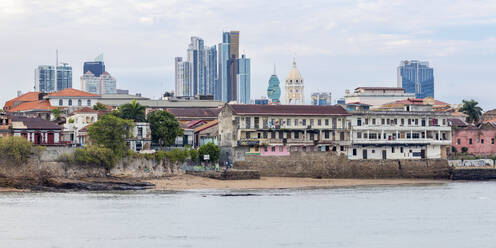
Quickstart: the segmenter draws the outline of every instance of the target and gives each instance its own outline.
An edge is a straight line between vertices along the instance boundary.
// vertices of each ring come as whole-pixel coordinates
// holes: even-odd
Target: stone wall
[[[246,160],[234,162],[234,169],[248,169],[260,171],[261,176],[277,176],[300,177],[329,178],[444,178],[448,179],[450,176],[450,172],[447,160],[349,160],[345,155],[338,155],[333,152],[294,152],[289,156],[246,156]]]

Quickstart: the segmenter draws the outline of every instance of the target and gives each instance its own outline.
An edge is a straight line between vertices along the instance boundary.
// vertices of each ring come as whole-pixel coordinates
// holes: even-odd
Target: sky
[[[307,1],[273,0],[230,1],[220,0],[108,0],[104,1],[86,0],[39,0],[0,0],[0,104],[16,96],[17,90],[32,91],[34,84],[34,70],[38,65],[55,64],[55,50],[59,49],[59,61],[69,63],[73,68],[73,88],[79,88],[83,62],[92,60],[103,52],[107,71],[117,79],[117,87],[157,99],[164,90],[174,90],[174,56],[185,56],[191,36],[200,36],[208,46],[219,44],[223,31],[240,30],[240,52],[251,58],[251,99],[266,96],[269,79],[275,66],[282,86],[294,58],[304,79],[306,102],[310,102],[310,93],[317,91],[331,92],[333,100],[343,96],[345,90],[363,86],[396,86],[396,69],[401,60],[427,60],[434,69],[436,99],[452,103],[459,103],[464,99],[476,99],[485,110],[496,108],[496,102],[492,102],[496,86],[494,74],[496,64],[496,0],[415,0],[342,0]]]

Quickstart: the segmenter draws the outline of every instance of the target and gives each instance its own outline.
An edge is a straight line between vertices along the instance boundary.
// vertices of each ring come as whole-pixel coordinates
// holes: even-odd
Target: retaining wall
[[[333,152],[292,152],[290,156],[246,156],[245,161],[238,161],[234,162],[234,169],[259,170],[261,176],[305,177],[326,178],[435,178],[446,179],[450,178],[450,170],[447,160],[349,160],[345,155],[338,155]]]

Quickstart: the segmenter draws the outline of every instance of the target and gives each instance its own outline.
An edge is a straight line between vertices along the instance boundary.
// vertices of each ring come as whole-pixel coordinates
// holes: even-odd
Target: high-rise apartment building
[[[230,32],[229,33],[229,46],[230,60],[229,58],[230,86],[229,101],[237,101],[238,99],[237,92],[238,94],[237,84],[237,80],[236,80],[238,72],[239,72],[238,68],[239,48],[239,44],[240,32],[238,31],[232,31]]]
[[[433,68],[429,67],[429,63],[424,61],[410,60],[411,61],[405,60],[406,61],[401,61],[400,65],[397,69],[397,86],[405,89],[405,93],[415,93],[416,98],[423,98],[430,97],[434,98],[434,81]]]
[[[57,91],[59,91],[68,88],[72,88],[72,67],[65,63],[61,63],[63,64],[56,67],[56,85]]]
[[[230,72],[229,62],[230,54],[230,32],[224,32],[223,35],[222,43],[218,44],[218,68],[217,87],[218,85],[217,91],[217,95],[214,99],[220,100],[224,102],[228,102],[230,98],[231,81]]]
[[[238,59],[238,66],[239,72],[237,76],[238,95],[239,99],[238,102],[240,103],[249,104],[250,102],[250,59],[248,58],[243,54],[241,58]]]
[[[56,73],[55,67],[50,65],[39,65],[35,70],[35,90],[41,92],[52,92],[56,91],[56,85],[55,81]]]
[[[90,70],[84,74],[80,77],[81,83],[81,90],[91,93],[96,94],[117,94],[116,83],[116,79],[111,76],[108,72],[105,72],[98,77],[94,75]]]
[[[176,57],[175,60],[175,80],[176,96],[191,96],[193,95],[191,83],[191,63],[187,61],[183,61],[182,57]]]
[[[205,89],[206,87],[205,94],[208,95],[212,95],[215,97],[216,92],[217,68],[217,50],[216,46],[212,46],[210,47],[205,49]]]
[[[196,37],[191,37],[191,42],[189,45],[187,53],[188,53],[188,60],[191,64],[191,78],[193,90],[193,96],[198,95],[203,95],[206,93],[205,80],[205,61],[204,42],[202,38]]]

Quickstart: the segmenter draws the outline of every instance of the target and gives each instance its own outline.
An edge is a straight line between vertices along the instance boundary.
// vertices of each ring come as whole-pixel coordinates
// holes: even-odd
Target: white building
[[[296,63],[297,62],[293,61],[293,65],[287,76],[285,84],[285,104],[304,104],[304,82],[302,77],[299,71],[296,67]]]
[[[358,103],[371,105],[372,108],[380,106],[384,104],[401,100],[405,100],[409,98],[415,98],[415,93],[405,93],[405,90],[403,88],[391,87],[357,87],[352,94],[348,90],[345,94],[344,98],[346,104]]]
[[[405,105],[403,111],[361,111],[353,112],[352,116],[348,118],[352,127],[350,133],[351,145],[348,151],[348,159],[421,159],[423,158],[432,159],[446,158],[447,152],[451,144],[451,128],[448,124],[449,113],[432,111],[432,105],[414,104],[412,105]]]
[[[91,71],[87,71],[86,73],[82,75],[80,79],[81,81],[81,89],[84,91],[95,94],[116,94],[117,92],[116,83],[116,79],[111,76],[108,72],[104,72],[97,78]]]
[[[70,88],[68,88],[63,90],[46,95],[43,98],[49,100],[51,106],[54,107],[73,108],[92,107],[98,102],[101,97],[100,95],[93,94],[86,92]]]
[[[146,122],[134,122],[134,127],[132,131],[132,138],[128,139],[127,142],[129,146],[130,149],[136,152],[138,152],[144,150],[150,150],[152,140],[151,135],[151,133],[150,124]]]
[[[66,121],[63,127],[63,141],[69,142],[78,146],[84,146],[86,143],[86,135],[82,134],[81,130],[91,124],[97,121],[98,117],[98,111],[91,109],[93,108],[85,107],[75,111],[71,115],[66,118]]]

